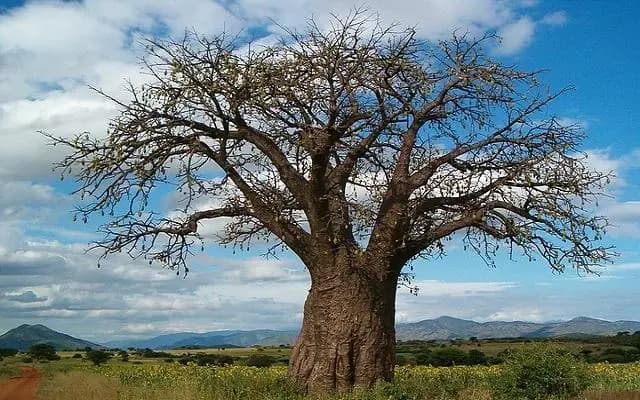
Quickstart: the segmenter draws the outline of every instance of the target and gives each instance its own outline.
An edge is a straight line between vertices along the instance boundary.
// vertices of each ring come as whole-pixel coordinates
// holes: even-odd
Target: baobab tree
[[[109,216],[102,228],[106,236],[95,244],[106,255],[120,251],[185,272],[190,253],[209,239],[245,250],[252,244],[272,254],[282,247],[294,252],[306,266],[311,279],[301,331],[291,355],[288,375],[311,391],[345,391],[355,385],[367,386],[393,377],[395,336],[394,325],[396,290],[404,281],[403,268],[419,257],[429,258],[442,253],[449,239],[460,240],[490,263],[500,246],[512,254],[543,258],[555,272],[570,268],[584,272],[611,259],[612,253],[601,241],[607,220],[592,213],[593,203],[607,183],[607,175],[590,169],[579,149],[583,134],[579,126],[564,124],[547,109],[557,96],[538,82],[538,72],[524,72],[491,59],[481,48],[491,37],[456,36],[440,43],[421,41],[411,29],[383,26],[358,11],[345,18],[335,18],[326,30],[311,21],[305,31],[284,30],[278,43],[261,47],[223,36],[210,38],[191,33],[179,41],[150,40],[143,63],[150,79],[140,86],[130,85],[130,100],[123,101],[101,92],[121,108],[102,139],[83,134],[70,139],[48,135],[54,144],[64,145],[71,151],[57,166],[63,176],[74,176],[83,199],[76,212],[81,220],[97,213]],[[166,194],[171,189],[180,200],[179,210],[161,213],[149,206],[154,191]],[[217,219],[226,220],[226,227],[215,235],[199,235],[205,222]]]

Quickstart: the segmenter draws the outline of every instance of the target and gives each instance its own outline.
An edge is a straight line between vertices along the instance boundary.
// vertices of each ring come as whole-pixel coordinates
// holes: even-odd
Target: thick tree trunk
[[[311,392],[345,392],[356,386],[370,387],[378,380],[392,380],[395,357],[395,300],[397,280],[371,273],[371,268],[334,268],[330,277],[312,276],[312,285],[304,307],[304,318],[301,332],[292,351],[289,368],[289,377]]]

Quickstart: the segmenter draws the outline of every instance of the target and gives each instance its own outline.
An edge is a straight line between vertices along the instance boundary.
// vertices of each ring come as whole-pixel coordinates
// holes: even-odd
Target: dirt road
[[[35,368],[27,366],[20,366],[21,374],[20,376],[11,378],[4,382],[0,382],[0,400],[34,400],[40,379],[40,372]]]

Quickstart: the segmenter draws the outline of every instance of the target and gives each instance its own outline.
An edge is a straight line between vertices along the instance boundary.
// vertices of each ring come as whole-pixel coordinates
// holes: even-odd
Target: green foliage
[[[400,366],[409,364],[409,360],[407,356],[401,354],[397,354],[396,357],[396,365],[398,365]]]
[[[0,358],[3,357],[8,357],[16,355],[18,352],[18,350],[14,348],[0,348]]]
[[[469,351],[467,358],[468,365],[484,365],[488,363],[488,360],[485,354],[481,351],[476,349],[473,349]]]
[[[583,354],[586,361],[591,362],[598,362],[621,363],[629,363],[633,362],[640,361],[640,349],[611,348],[607,348],[598,354],[588,353],[590,354]]]
[[[56,353],[56,351],[54,347],[48,344],[36,344],[31,346],[28,351],[28,355],[32,358],[38,360],[58,360],[60,357]]]
[[[140,350],[138,350],[134,353],[138,356],[146,358],[173,358],[174,356],[175,355],[165,352],[158,352],[147,348]]]
[[[492,383],[495,400],[540,400],[552,398],[561,399],[567,399],[575,397],[587,388],[591,380],[588,367],[584,362],[578,360],[570,353],[548,345],[535,345],[511,354],[503,365],[501,375]]]
[[[415,356],[416,365],[430,365],[435,367],[463,365],[484,365],[489,363],[489,361],[483,352],[476,349],[472,349],[468,353],[458,348],[452,347],[446,347],[432,350],[427,349],[422,351]]]
[[[78,353],[75,353],[72,357],[72,358],[77,359],[78,359],[82,358],[82,354]]]
[[[194,363],[200,366],[225,366],[234,364],[234,359],[232,356],[224,354],[216,354],[198,353],[194,355],[189,354],[181,356],[178,360],[179,364],[186,365],[189,363]]]
[[[267,355],[259,354],[252,354],[245,360],[245,365],[249,366],[262,367],[269,367],[276,363],[276,358]]]
[[[628,346],[632,346],[638,348],[640,351],[640,331],[636,331],[635,333],[631,334],[628,332],[620,332],[615,336],[611,338],[611,341],[617,344]]]
[[[101,350],[89,350],[86,354],[86,358],[93,363],[93,364],[97,366],[106,362],[111,358],[111,354],[105,351]]]

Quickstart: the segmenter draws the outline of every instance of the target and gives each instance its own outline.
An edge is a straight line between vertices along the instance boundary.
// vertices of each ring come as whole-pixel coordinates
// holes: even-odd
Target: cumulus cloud
[[[528,45],[533,39],[535,31],[535,23],[530,17],[522,17],[516,21],[508,24],[498,30],[498,36],[502,39],[497,51],[501,54],[513,54],[518,52]]]
[[[124,97],[123,78],[129,78],[136,82],[143,80],[137,61],[142,49],[138,42],[143,36],[158,35],[181,37],[187,28],[205,34],[214,34],[223,30],[237,32],[244,28],[260,26],[267,32],[282,32],[272,21],[296,28],[307,22],[304,17],[314,16],[321,23],[326,22],[332,12],[341,15],[353,10],[361,3],[332,0],[328,3],[316,0],[284,1],[244,0],[225,4],[211,0],[161,1],[139,0],[113,2],[105,0],[28,2],[22,6],[11,8],[0,15],[0,127],[3,145],[0,149],[0,176],[26,179],[48,177],[50,164],[61,157],[61,150],[48,148],[36,131],[43,130],[66,137],[86,130],[100,136],[104,133],[106,122],[116,111],[114,105],[87,89],[88,84],[98,87],[117,97]],[[502,29],[506,34],[504,48],[511,53],[524,47],[533,31],[525,32],[529,18],[520,16],[523,4],[499,0],[484,0],[462,3],[439,0],[401,0],[392,4],[377,0],[368,4],[372,12],[379,12],[384,24],[398,22],[405,26],[415,26],[420,36],[434,40],[447,38],[453,30],[475,33]]]

